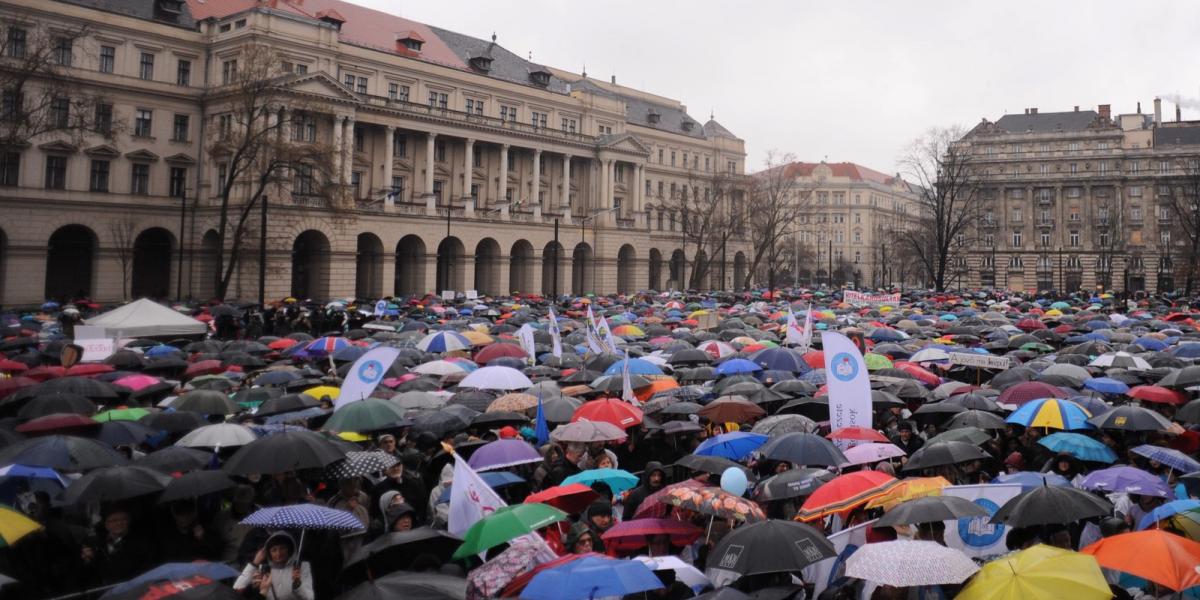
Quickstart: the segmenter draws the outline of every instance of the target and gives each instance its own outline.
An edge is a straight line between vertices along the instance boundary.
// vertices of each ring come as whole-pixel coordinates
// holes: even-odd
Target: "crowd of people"
[[[0,505],[0,591],[30,598],[259,597],[281,600],[372,597],[451,598],[1166,598],[1196,597],[1200,579],[1200,402],[1200,335],[1188,304],[1180,299],[1086,295],[1058,298],[991,292],[876,294],[867,303],[846,303],[842,293],[795,289],[781,292],[640,294],[592,297],[403,298],[315,303],[288,298],[268,307],[222,304],[174,305],[211,328],[205,339],[133,339],[99,362],[80,362],[68,351],[75,328],[104,309],[87,301],[0,316]],[[842,421],[842,398],[830,394],[824,333],[843,333],[857,346],[870,388],[870,416],[855,424]],[[395,348],[380,377],[363,376],[365,363],[376,348]],[[348,398],[340,392],[351,381],[371,380],[370,397]]]

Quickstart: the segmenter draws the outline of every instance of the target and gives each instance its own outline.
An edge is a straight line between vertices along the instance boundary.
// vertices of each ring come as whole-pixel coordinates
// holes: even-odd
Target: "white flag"
[[[594,354],[603,354],[605,351],[605,347],[596,334],[596,325],[591,306],[588,305],[587,320],[585,324],[585,334],[587,343],[590,351]]]
[[[448,516],[448,531],[455,536],[463,537],[467,530],[478,521],[508,505],[481,478],[475,470],[470,467],[466,460],[454,453],[454,470],[450,493]],[[541,563],[555,558],[555,554],[543,538],[534,532],[520,537],[515,540],[523,540],[536,545],[540,550],[538,558]]]
[[[803,334],[796,320],[794,313],[789,305],[788,309],[786,325],[785,343],[800,346],[803,342]]]
[[[551,306],[548,311],[548,330],[552,339],[552,354],[556,357],[561,358],[562,354],[562,349],[560,332],[556,316]]]
[[[872,520],[838,532],[828,536],[828,540],[833,544],[836,555],[805,567],[802,571],[802,580],[814,583],[813,598],[817,597],[829,586],[843,577],[846,560],[859,548],[867,543],[866,535],[868,529],[876,520]]]
[[[388,370],[400,354],[400,349],[388,346],[380,346],[365,353],[352,365],[346,376],[338,397],[335,402],[335,412],[348,404],[368,398],[381,380],[385,377]]]
[[[526,322],[517,332],[517,337],[522,347],[526,350],[530,364],[536,364],[536,352],[534,336],[534,330],[530,324]]]
[[[623,387],[622,390],[622,400],[626,401],[636,406],[640,407],[642,403],[637,398],[631,386],[630,375],[630,359],[626,348],[622,370]]]
[[[831,431],[850,426],[872,427],[871,391],[866,365],[861,353],[850,339],[839,333],[827,331],[822,334],[823,350],[829,401],[830,423]]]
[[[600,338],[606,347],[607,351],[615,354],[619,352],[617,344],[610,327],[605,317],[601,316],[599,321],[598,332]]]

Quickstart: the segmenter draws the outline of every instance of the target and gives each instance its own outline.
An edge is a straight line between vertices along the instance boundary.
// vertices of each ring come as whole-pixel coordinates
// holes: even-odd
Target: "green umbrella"
[[[323,428],[328,431],[345,432],[366,432],[406,425],[410,423],[405,419],[403,410],[397,404],[378,398],[368,398],[363,400],[349,403],[336,410],[332,416],[327,420]]]
[[[1038,352],[1052,352],[1054,351],[1053,347],[1042,343],[1029,342],[1020,346],[1019,350]]]
[[[133,407],[131,408],[118,408],[102,412],[92,417],[97,421],[104,422],[124,420],[131,421],[136,421],[146,415],[150,414],[149,410],[139,407]]]
[[[478,554],[486,550],[557,522],[567,519],[567,513],[545,504],[537,503],[526,503],[500,508],[490,515],[474,523],[465,533],[463,543],[451,558],[457,559]]]
[[[874,353],[868,353],[863,356],[868,370],[876,370],[888,368],[892,368],[894,366],[891,360],[882,355]]]
[[[1051,309],[1066,310],[1072,306],[1066,302],[1058,301],[1051,304]]]

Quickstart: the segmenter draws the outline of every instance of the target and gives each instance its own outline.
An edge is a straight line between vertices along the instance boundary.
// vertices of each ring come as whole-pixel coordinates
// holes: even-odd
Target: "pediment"
[[[78,152],[79,148],[75,145],[62,141],[51,141],[39,145],[39,148],[48,153],[66,154]]]
[[[144,149],[140,149],[138,150],[132,151],[125,154],[125,157],[133,161],[144,162],[154,162],[158,161],[160,157],[154,153]]]
[[[598,147],[603,150],[611,150],[635,153],[645,155],[650,155],[650,149],[632,134],[628,133],[617,134],[604,136],[599,140]]]
[[[284,89],[298,93],[346,101],[359,101],[359,97],[351,90],[324,72],[317,72],[296,76],[292,79],[281,84]]]
[[[117,158],[121,156],[120,152],[113,146],[106,144],[102,144],[84,150],[86,155],[105,158]]]
[[[163,160],[168,163],[184,165],[192,165],[196,163],[195,159],[188,155],[183,153],[177,153],[177,154],[167,157]]]
[[[442,164],[437,164],[435,167],[435,174],[441,176],[450,176],[453,174],[450,168]]]

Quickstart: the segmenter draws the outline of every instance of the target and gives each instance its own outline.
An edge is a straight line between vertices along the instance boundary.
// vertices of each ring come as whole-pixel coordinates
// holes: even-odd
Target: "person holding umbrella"
[[[97,534],[85,540],[80,551],[80,557],[83,563],[82,578],[86,584],[102,583],[106,584],[125,581],[144,571],[152,565],[156,554],[153,544],[135,534],[131,528],[132,514],[129,509],[117,506],[109,508],[103,516],[101,528]]]
[[[294,556],[297,544],[290,534],[278,530],[268,538],[266,543],[256,554],[253,560],[247,564],[233,586],[234,591],[243,592],[247,590],[256,591],[263,598],[274,600],[314,600],[314,594],[310,564],[306,561],[297,562]]]

